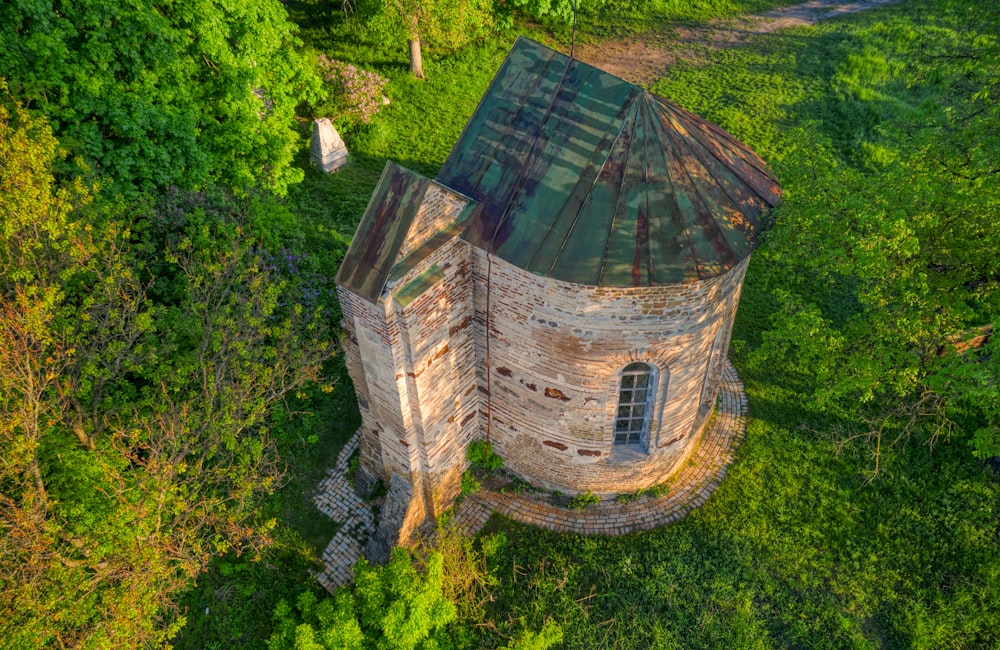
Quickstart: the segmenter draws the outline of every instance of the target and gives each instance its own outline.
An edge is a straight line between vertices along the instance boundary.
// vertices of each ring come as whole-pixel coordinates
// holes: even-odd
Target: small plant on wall
[[[582,510],[588,507],[588,506],[597,505],[600,501],[599,497],[589,490],[585,492],[581,493],[569,500],[569,501],[566,507],[572,510]]]
[[[481,485],[479,481],[475,476],[472,471],[466,470],[462,476],[461,488],[459,498],[461,499],[477,492],[481,489]]]
[[[491,442],[481,440],[477,440],[470,443],[466,453],[466,457],[473,469],[480,470],[490,473],[495,472],[503,467],[503,459],[497,454],[493,452]]]

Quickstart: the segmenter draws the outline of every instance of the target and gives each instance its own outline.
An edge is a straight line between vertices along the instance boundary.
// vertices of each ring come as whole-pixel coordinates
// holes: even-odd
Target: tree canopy
[[[455,51],[471,41],[483,36],[493,25],[493,4],[491,0],[380,0],[373,9],[373,17],[369,24],[377,32],[390,38],[408,41],[411,71],[416,78],[424,78],[422,63],[422,42],[427,41],[441,51]]]
[[[845,41],[831,80],[825,128],[811,128],[806,136],[813,155],[811,168],[795,170],[795,193],[780,208],[761,254],[769,268],[765,282],[774,293],[777,311],[755,359],[762,364],[791,353],[813,369],[814,376],[802,379],[814,386],[817,406],[842,415],[861,414],[869,420],[870,431],[859,434],[884,444],[928,425],[933,435],[948,432],[958,423],[977,431],[972,444],[979,457],[1000,455],[1000,423],[996,411],[998,375],[995,355],[974,349],[960,353],[961,342],[1000,320],[1000,229],[1000,166],[996,125],[1000,117],[1000,44],[996,36],[1000,11],[981,11],[975,29],[961,26],[966,8],[957,6],[934,27],[873,25],[866,30],[864,47]]]
[[[296,105],[316,90],[318,81],[312,68],[302,62],[294,27],[279,0],[226,3],[213,1],[142,0],[132,3],[98,0],[64,3],[11,0],[0,5],[0,75],[8,78],[12,94],[32,110],[46,115],[60,144],[87,159],[90,164],[121,187],[137,186],[144,190],[176,186],[193,190],[212,182],[228,188],[262,185],[281,193],[303,173],[291,164],[301,140],[293,117]]]
[[[255,553],[265,544],[274,521],[262,520],[255,509],[261,497],[278,487],[284,470],[268,437],[268,416],[285,394],[317,376],[331,347],[311,276],[298,255],[266,249],[266,237],[255,237],[252,199],[176,192],[154,203],[127,205],[105,199],[79,181],[57,182],[53,169],[61,154],[47,124],[7,98],[0,106],[0,370],[0,626],[0,636],[14,647],[142,645],[170,638],[178,619],[171,600],[217,555],[230,551]]]

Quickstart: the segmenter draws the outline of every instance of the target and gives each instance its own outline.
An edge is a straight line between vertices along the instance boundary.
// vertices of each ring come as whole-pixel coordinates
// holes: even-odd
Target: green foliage
[[[333,464],[343,443],[356,431],[359,421],[353,394],[338,387],[350,385],[340,356],[328,363],[327,373],[334,378],[337,389],[331,392],[309,389],[310,395],[303,401],[294,396],[288,397],[288,409],[298,414],[271,426],[277,453],[287,465],[284,487],[260,503],[261,517],[273,517],[279,521],[271,536],[271,543],[260,552],[260,561],[245,562],[246,569],[238,572],[224,571],[223,566],[240,561],[230,555],[210,563],[206,572],[199,577],[196,585],[178,599],[179,606],[186,612],[184,625],[170,643],[176,650],[199,650],[203,648],[263,647],[274,628],[271,619],[259,613],[273,611],[280,599],[293,603],[304,590],[322,591],[313,576],[319,567],[317,560],[335,531],[335,523],[317,514],[313,501],[302,495],[311,494]],[[309,436],[319,436],[316,443],[309,442]]]
[[[525,492],[535,492],[539,490],[519,477],[507,473],[506,478],[508,479],[508,483],[499,489],[500,493],[508,493],[519,494]]]
[[[847,26],[819,26],[814,47],[723,57],[743,60],[729,74],[747,74],[747,56],[773,72],[729,83],[724,93],[711,87],[694,105],[751,138],[785,183],[786,195],[759,255],[761,267],[749,277],[769,298],[772,315],[749,361],[761,369],[792,356],[803,370],[794,379],[810,386],[815,408],[851,423],[844,436],[870,441],[876,454],[872,472],[878,472],[880,454],[894,442],[916,434],[928,440],[952,430],[971,404],[957,395],[977,393],[976,385],[986,379],[972,354],[960,361],[937,352],[966,329],[993,321],[1000,310],[1000,269],[997,262],[1000,179],[995,163],[1000,142],[988,125],[1000,119],[1000,100],[995,72],[1000,56],[996,35],[1000,17],[994,6],[982,6],[973,25],[966,5],[927,2],[921,6],[935,16],[866,15]],[[759,122],[751,124],[719,101],[724,97],[728,105],[762,106]],[[694,88],[673,83],[659,87],[663,92],[689,96]],[[935,386],[948,387],[946,392],[928,390]]]
[[[443,648],[452,647],[445,629],[456,617],[455,606],[442,594],[443,559],[440,553],[432,553],[426,558],[423,576],[418,573],[409,554],[398,547],[386,567],[372,566],[362,559],[355,567],[355,585],[353,590],[342,589],[333,597],[318,601],[313,592],[305,592],[297,601],[295,611],[283,601],[275,610],[276,628],[268,642],[269,650],[288,648],[382,648],[404,650],[416,648]]]
[[[460,497],[468,496],[477,492],[481,489],[481,484],[472,472],[467,469],[463,474],[461,484]]]
[[[524,630],[515,637],[510,644],[504,646],[504,650],[546,650],[551,647],[562,642],[563,638],[563,634],[561,626],[551,620],[547,620],[539,632],[532,632],[529,630]]]
[[[495,518],[490,525],[510,540],[493,563],[500,579],[490,620],[522,620],[537,629],[548,618],[561,622],[566,647],[642,647],[979,648],[1000,644],[1000,559],[995,550],[1000,483],[964,444],[995,423],[995,343],[983,350],[937,356],[948,335],[995,319],[995,272],[988,257],[997,249],[995,175],[984,175],[981,160],[996,159],[997,146],[980,116],[995,115],[996,106],[973,94],[994,91],[995,2],[914,2],[774,35],[762,35],[747,46],[710,53],[710,65],[677,64],[653,89],[733,131],[771,163],[786,189],[784,200],[748,271],[735,330],[734,358],[748,389],[751,415],[739,458],[708,502],[676,524],[620,539],[562,535]],[[904,430],[914,407],[925,393],[927,388],[948,402],[952,439],[883,449],[878,480],[870,481],[875,447],[844,442],[895,414],[885,431],[887,443]],[[921,415],[912,432],[926,438],[936,429]]]
[[[368,124],[382,107],[385,99],[383,93],[387,80],[376,73],[320,55],[319,64],[324,82],[322,97],[313,108],[314,115],[326,117],[342,125]]]
[[[368,27],[377,34],[402,39],[418,37],[439,51],[452,53],[488,34],[493,25],[493,3],[489,0],[376,0],[377,7]]]
[[[0,76],[7,76],[14,95],[48,118],[62,144],[91,162],[120,188],[202,188],[211,181],[229,188],[264,185],[281,194],[302,175],[291,163],[302,142],[293,118],[296,105],[317,90],[317,78],[298,52],[294,29],[278,0],[236,3],[151,1],[124,4],[108,0],[88,0],[63,6],[17,0],[0,5]]]
[[[306,381],[318,379],[321,361],[331,352],[319,307],[305,304],[299,274],[272,263],[251,233],[249,214],[238,205],[201,197],[162,211],[142,200],[129,207],[94,196],[79,184],[59,186],[54,179],[55,142],[43,121],[32,120],[18,105],[6,101],[0,116],[0,146],[4,151],[1,254],[6,272],[0,282],[0,343],[4,397],[0,404],[0,442],[6,462],[0,470],[0,514],[4,620],[0,633],[15,646],[41,646],[51,643],[109,645],[158,643],[173,634],[178,619],[170,601],[213,557],[228,552],[255,554],[267,542],[275,522],[256,511],[261,496],[275,489],[283,472],[267,432],[271,408]],[[159,237],[159,244],[145,249],[149,237]]]
[[[574,4],[577,10],[577,37],[583,39],[640,33],[648,34],[677,24],[695,21],[704,22],[719,18],[762,12],[772,8],[789,4],[778,0],[706,0],[694,3],[677,0],[511,0],[497,4],[498,22],[505,22],[512,9],[519,15],[541,23],[564,39],[568,37],[573,20]]]
[[[298,596],[295,609],[283,601],[275,609],[276,627],[267,644],[270,650],[286,648],[385,648],[389,649],[498,647],[506,638],[510,642],[502,647],[519,650],[543,650],[561,642],[561,627],[552,620],[545,620],[537,632],[532,632],[523,621],[510,621],[484,639],[477,639],[483,632],[481,624],[494,597],[492,591],[498,584],[491,565],[509,543],[503,533],[482,535],[476,545],[460,528],[449,522],[440,525],[428,546],[418,549],[414,558],[401,548],[396,548],[386,567],[371,566],[363,559],[355,566],[355,586],[342,588],[333,596],[320,600],[310,591]]]
[[[648,488],[644,488],[631,492],[618,494],[615,498],[616,503],[622,504],[636,502],[644,496],[648,496],[653,498],[657,498],[665,495],[669,493],[671,488],[671,483],[668,481]]]
[[[600,503],[600,498],[589,490],[588,490],[575,496],[568,502],[566,507],[572,510],[582,510],[592,505],[596,505]]]
[[[984,460],[1000,456],[1000,337],[995,334],[1000,323],[993,322],[993,336],[982,350],[948,357],[942,365],[928,380],[929,388],[947,400],[952,416],[972,420],[967,425],[973,432],[969,442],[976,457]]]
[[[503,459],[497,454],[493,452],[491,443],[484,440],[473,440],[468,446],[466,452],[466,458],[472,466],[489,472],[497,471],[503,467]]]
[[[510,5],[524,12],[527,15],[539,19],[550,19],[557,22],[568,23],[572,22],[574,11],[574,4],[573,0],[511,0]]]
[[[645,491],[641,489],[631,492],[618,494],[615,498],[615,502],[621,504],[637,502],[645,493]]]

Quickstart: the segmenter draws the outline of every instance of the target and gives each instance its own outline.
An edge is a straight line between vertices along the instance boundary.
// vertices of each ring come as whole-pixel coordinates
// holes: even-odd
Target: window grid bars
[[[643,363],[641,368],[627,368],[622,375],[615,429],[614,445],[636,445],[641,444],[646,433],[652,386],[652,371]]]

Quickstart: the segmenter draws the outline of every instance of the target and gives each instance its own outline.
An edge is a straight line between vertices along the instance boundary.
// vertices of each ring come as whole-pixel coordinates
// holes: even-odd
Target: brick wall
[[[456,237],[435,251],[420,266],[437,269],[436,280],[404,306],[397,300],[393,301],[394,316],[400,327],[400,348],[405,358],[404,377],[412,411],[414,444],[420,449],[421,475],[426,478],[427,496],[435,515],[450,506],[460,489],[461,475],[465,468],[465,447],[479,432],[479,393],[476,389],[476,360],[471,323],[473,314],[470,246]],[[420,282],[419,275],[415,270],[411,275],[419,276],[410,282]],[[405,291],[406,279],[398,285]]]
[[[399,253],[398,257],[403,258],[433,236],[444,229],[457,218],[468,201],[433,181],[429,184],[420,206]]]
[[[482,392],[489,395],[490,439],[510,469],[536,485],[568,492],[620,493],[660,483],[688,456],[692,441],[706,420],[717,389],[747,260],[723,276],[700,282],[649,288],[606,288],[581,286],[536,276],[476,249],[475,276],[478,373]],[[612,444],[621,369],[636,360],[657,368],[657,379],[646,449],[641,453],[628,453]],[[486,287],[489,286],[490,374],[486,375]]]
[[[411,542],[418,526],[427,518],[436,516],[452,504],[459,491],[465,464],[465,447],[480,431],[475,351],[473,343],[472,270],[470,247],[456,236],[442,243],[411,269],[397,269],[393,280],[374,304],[338,286],[345,332],[344,351],[347,368],[354,383],[362,419],[359,484],[363,489],[378,478],[391,485],[393,475],[411,483],[413,502],[405,508],[398,539],[403,543]],[[436,234],[460,213],[466,201],[431,184],[397,258],[403,258]]]

